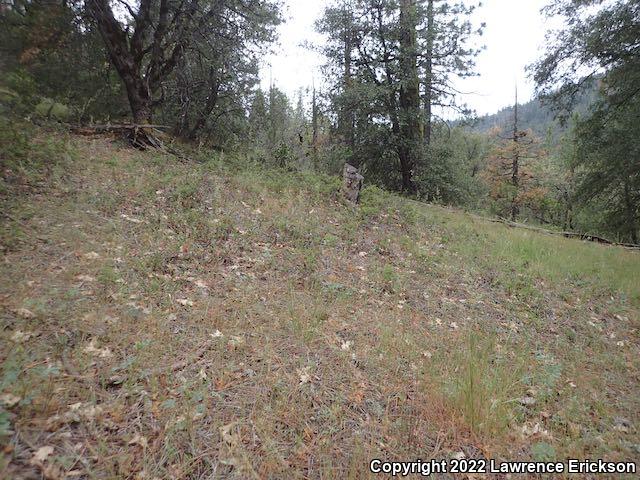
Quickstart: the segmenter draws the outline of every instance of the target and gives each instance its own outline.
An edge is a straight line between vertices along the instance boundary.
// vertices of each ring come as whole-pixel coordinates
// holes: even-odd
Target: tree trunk
[[[124,84],[135,124],[141,124],[151,123],[152,118],[152,105],[151,94],[144,81],[140,72],[140,64],[129,49],[127,33],[116,19],[107,0],[92,0],[88,2],[89,8],[95,19],[112,63]]]
[[[344,54],[343,65],[344,69],[343,74],[343,93],[348,94],[352,84],[351,72],[352,64],[353,36],[352,27],[352,15],[345,5],[344,9],[343,40]],[[343,103],[341,109],[339,129],[347,146],[353,150],[354,144],[354,116],[353,109],[347,104]],[[356,169],[360,165],[355,165]],[[350,161],[354,162],[353,157]]]
[[[152,102],[150,96],[133,96],[129,93],[129,89],[127,88],[129,100],[132,112],[134,123],[139,125],[152,124],[152,108],[151,106]]]
[[[519,140],[518,123],[518,111],[517,88],[516,86],[514,112],[513,135],[514,148],[511,171],[511,179],[514,190],[514,196],[511,203],[511,220],[516,221],[519,211],[518,199],[519,179],[519,157],[518,144]]]
[[[415,168],[421,157],[422,138],[420,116],[420,104],[419,81],[417,63],[417,35],[416,31],[417,19],[415,0],[400,0],[400,82],[399,103],[400,135],[398,151],[402,174],[403,191],[410,193],[415,193],[416,187],[413,176]]]
[[[316,169],[318,168],[318,111],[316,95],[315,85],[314,83],[312,93],[312,143],[313,163]]]
[[[111,61],[125,86],[134,122],[138,124],[148,124],[152,122],[153,95],[160,87],[162,82],[174,69],[184,53],[184,45],[191,36],[187,28],[192,23],[197,3],[174,5],[168,0],[160,0],[159,5],[158,18],[153,18],[152,12],[156,4],[150,0],[141,0],[135,13],[130,10],[133,20],[130,25],[125,26],[117,19],[109,0],[87,0],[87,7],[95,21]],[[167,43],[172,45],[171,50],[166,47]],[[173,41],[168,41],[168,37],[173,37]],[[145,74],[142,70],[147,65]],[[126,2],[121,3],[127,7]]]
[[[212,66],[209,73],[209,94],[207,97],[204,107],[199,113],[194,125],[188,133],[188,139],[195,140],[199,131],[206,123],[209,117],[218,104],[218,101],[220,89],[220,83],[216,75],[215,69]]]
[[[433,57],[434,49],[435,27],[434,0],[427,0],[427,38],[425,56],[426,54],[425,69],[425,77],[424,84],[425,88],[424,103],[424,144],[430,145],[432,129],[432,112],[433,92],[432,88],[433,84]]]
[[[343,170],[343,186],[342,191],[346,199],[353,203],[358,203],[360,192],[362,188],[364,178],[353,165],[345,164]]]
[[[625,180],[624,185],[624,196],[627,218],[628,228],[630,236],[632,243],[637,244],[638,242],[638,227],[636,219],[635,210],[631,197],[629,182]]]

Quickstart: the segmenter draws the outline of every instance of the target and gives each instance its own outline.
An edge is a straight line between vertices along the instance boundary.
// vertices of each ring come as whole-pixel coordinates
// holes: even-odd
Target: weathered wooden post
[[[349,164],[345,164],[343,171],[343,194],[351,203],[358,203],[360,191],[363,184],[364,177],[360,175],[357,168]]]

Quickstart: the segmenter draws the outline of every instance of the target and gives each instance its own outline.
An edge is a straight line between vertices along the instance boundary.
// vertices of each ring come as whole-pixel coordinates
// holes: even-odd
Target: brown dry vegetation
[[[9,478],[356,478],[368,478],[368,460],[487,456],[500,459],[589,458],[636,461],[640,456],[640,395],[638,319],[640,254],[486,223],[459,212],[414,203],[369,187],[360,206],[355,208],[340,201],[335,178],[265,169],[241,157],[220,155],[196,164],[135,152],[105,138],[67,140],[70,158],[30,189],[4,189],[1,269],[0,304],[3,326],[0,336],[3,452],[0,475]]]

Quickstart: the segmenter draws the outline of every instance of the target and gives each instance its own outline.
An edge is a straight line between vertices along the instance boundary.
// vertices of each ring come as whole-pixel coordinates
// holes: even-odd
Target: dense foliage
[[[474,120],[454,87],[456,79],[474,75],[474,63],[483,26],[472,3],[449,0],[333,0],[315,24],[325,41],[316,46],[326,58],[322,88],[301,90],[291,99],[274,84],[267,90],[258,88],[260,60],[276,41],[276,26],[283,20],[278,0],[143,0],[139,2],[12,0],[0,9],[0,105],[6,115],[78,123],[133,121],[166,125],[177,137],[223,149],[244,149],[254,160],[288,169],[314,169],[337,175],[346,161],[358,167],[368,182],[429,201],[449,204],[518,221],[609,236],[617,240],[639,242],[640,230],[640,164],[638,119],[640,115],[640,2],[625,0],[552,0],[545,14],[564,19],[564,26],[549,33],[547,50],[529,70],[539,87],[537,99]],[[457,113],[460,120],[448,123],[437,115],[444,110]]]
[[[433,108],[444,106],[464,110],[457,102],[451,78],[472,75],[476,50],[469,46],[473,36],[482,32],[473,29],[470,18],[475,8],[462,3],[442,0],[414,1],[366,0],[337,1],[329,6],[317,24],[318,31],[326,36],[327,41],[322,50],[328,60],[325,71],[330,83],[328,112],[337,119],[334,138],[346,148],[350,162],[362,168],[370,178],[389,188],[399,189],[431,198],[434,191],[431,185],[423,185],[420,179],[426,179],[428,170],[437,171],[442,152],[430,152],[434,119]]]
[[[275,28],[281,21],[279,3],[267,0],[177,1],[167,0],[145,0],[135,3],[92,0],[87,2],[31,0],[16,0],[3,6],[0,15],[2,26],[0,30],[3,94],[6,102],[15,112],[85,122],[91,119],[121,121],[131,115],[136,123],[148,123],[155,119],[171,127],[179,135],[189,139],[204,138],[216,143],[229,142],[247,130],[246,111],[253,90],[259,79],[259,60],[275,39]]]
[[[576,173],[576,199],[582,201],[594,217],[590,222],[597,228],[614,233],[625,240],[637,242],[640,235],[640,162],[638,119],[640,115],[640,2],[620,0],[609,2],[601,0],[556,0],[547,7],[548,14],[563,16],[565,24],[554,42],[550,42],[547,53],[533,68],[534,77],[538,83],[542,95],[552,103],[561,114],[566,113],[573,105],[575,99],[591,81],[600,81],[600,95],[592,111],[577,122],[575,141],[576,154],[572,166]]]

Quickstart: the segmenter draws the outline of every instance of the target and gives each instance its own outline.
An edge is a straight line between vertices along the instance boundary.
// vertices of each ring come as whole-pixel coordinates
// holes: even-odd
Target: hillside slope
[[[374,188],[365,189],[360,207],[341,202],[336,178],[267,169],[236,156],[212,154],[196,165],[131,150],[105,138],[67,140],[69,158],[55,167],[45,181],[23,188],[19,196],[4,196],[2,240],[5,251],[0,273],[2,375],[0,385],[4,406],[0,414],[3,478],[30,478],[42,471],[47,478],[302,478],[367,478],[370,459],[442,458],[460,454],[513,460],[579,457],[637,460],[640,454],[640,369],[639,353],[640,254],[486,223],[462,213],[407,201]]]
[[[555,119],[555,113],[549,105],[544,104],[540,99],[535,98],[527,102],[518,104],[518,114],[519,130],[532,130],[538,137],[545,138],[550,134],[555,141],[568,127]],[[495,113],[478,117],[470,126],[471,131],[486,132],[494,128],[509,131],[513,128],[514,110],[513,105],[501,109]],[[595,83],[577,96],[573,105],[572,113],[583,115],[591,108],[598,98],[598,87]]]

